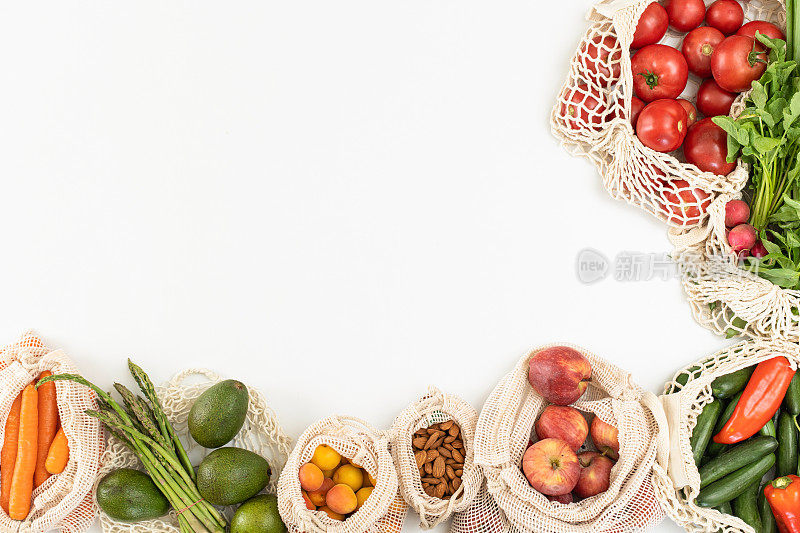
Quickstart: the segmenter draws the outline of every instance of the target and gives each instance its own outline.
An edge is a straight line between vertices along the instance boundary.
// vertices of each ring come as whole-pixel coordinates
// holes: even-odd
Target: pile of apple
[[[572,348],[559,346],[540,351],[530,358],[528,381],[535,391],[551,404],[544,409],[535,424],[536,442],[531,443],[523,456],[522,471],[532,487],[552,501],[567,504],[605,492],[609,487],[612,468],[619,457],[618,430],[595,415],[590,426],[583,413],[570,405],[579,399],[588,388],[592,371],[590,362],[580,353]],[[586,450],[587,439],[590,435],[595,451]]]

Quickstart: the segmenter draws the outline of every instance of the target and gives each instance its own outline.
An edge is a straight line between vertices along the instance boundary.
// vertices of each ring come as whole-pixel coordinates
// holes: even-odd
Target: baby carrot
[[[47,382],[38,388],[38,445],[36,467],[34,477],[34,487],[38,489],[50,476],[45,465],[50,448],[59,426],[59,416],[56,398],[56,387],[54,382]],[[40,379],[53,375],[48,370],[40,374]]]
[[[31,497],[33,490],[33,481],[36,464],[38,432],[38,394],[32,382],[23,390],[20,411],[20,420],[17,456],[12,481],[9,505],[9,517],[14,520],[23,520],[28,516],[31,505]]]
[[[63,472],[69,460],[69,451],[68,442],[62,426],[58,431],[51,445],[46,462],[46,468],[49,473],[55,475]]]
[[[11,407],[6,423],[2,451],[0,451],[0,506],[8,515],[9,509],[9,500],[11,491],[12,479],[17,455],[20,417],[20,412],[22,393],[20,393],[14,401]]]

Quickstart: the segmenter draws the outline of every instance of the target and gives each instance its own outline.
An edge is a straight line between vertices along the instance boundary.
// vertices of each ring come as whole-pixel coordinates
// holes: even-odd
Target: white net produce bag
[[[522,472],[522,458],[531,438],[535,422],[547,403],[528,383],[529,360],[535,353],[555,345],[548,345],[534,350],[520,360],[513,370],[503,378],[489,397],[480,415],[476,433],[476,462],[484,469],[489,493],[509,524],[510,531],[532,533],[624,533],[653,526],[665,517],[657,500],[652,481],[654,469],[665,469],[669,453],[666,420],[657,398],[633,383],[630,375],[595,355],[571,345],[589,360],[592,366],[591,382],[586,392],[573,406],[580,411],[596,415],[619,430],[620,457],[612,470],[609,490],[579,502],[565,505],[552,502],[532,488]],[[474,519],[497,516],[491,500],[484,499],[485,508],[469,510]],[[489,530],[496,530],[499,522],[493,518],[489,523]]]
[[[794,365],[800,364],[800,348],[797,344],[779,340],[743,341],[720,351],[696,364],[691,365],[680,371],[665,385],[665,395],[662,400],[670,426],[670,457],[668,471],[656,470],[653,479],[657,494],[668,516],[682,527],[691,533],[733,532],[754,533],[752,528],[736,517],[724,514],[714,509],[700,507],[694,502],[700,490],[700,476],[692,454],[690,439],[699,415],[705,406],[713,401],[711,384],[716,378],[779,356],[784,356]],[[686,384],[682,386],[678,379],[682,375]]]
[[[23,521],[13,521],[0,509],[0,531],[7,533],[42,533],[50,531],[65,533],[80,533],[88,530],[95,518],[96,512],[92,494],[103,446],[103,433],[99,422],[85,414],[85,409],[97,409],[93,393],[81,385],[64,381],[55,383],[60,420],[69,444],[70,454],[66,469],[60,474],[52,476],[41,486],[33,491],[33,500],[29,516]],[[77,373],[78,369],[62,350],[50,351],[34,333],[27,332],[15,343],[0,349],[0,446],[3,442],[6,421],[13,401],[23,389],[44,371],[55,373]]]
[[[280,477],[278,488],[279,511],[290,533],[400,533],[407,511],[407,505],[400,496],[398,478],[389,448],[389,436],[377,431],[365,422],[353,417],[330,416],[309,427],[298,440]],[[299,468],[310,461],[316,448],[321,445],[327,445],[365,470],[376,479],[374,490],[362,507],[343,521],[335,521],[322,511],[307,510],[299,480]]]
[[[740,163],[728,177],[700,171],[696,166],[686,163],[680,151],[675,155],[660,153],[644,146],[635,134],[630,122],[631,112],[631,99],[634,95],[630,45],[640,16],[653,0],[600,0],[588,15],[589,27],[570,62],[569,72],[551,115],[552,132],[572,154],[586,157],[594,163],[602,177],[604,186],[613,198],[624,200],[645,210],[674,227],[691,228],[707,219],[706,208],[718,194],[735,192],[743,187],[747,179],[747,167]],[[765,20],[786,26],[778,19],[784,16],[783,3],[777,0],[754,0],[743,3],[746,20]],[[697,88],[702,80],[691,74],[684,96],[693,103]],[[670,29],[661,43],[679,47],[684,36]],[[599,61],[593,52],[598,49],[603,52]]]
[[[720,335],[731,336],[743,335],[753,338],[782,338],[796,342],[800,341],[799,317],[797,311],[800,307],[800,291],[785,289],[740,267],[728,242],[725,224],[725,206],[731,200],[741,198],[741,193],[720,195],[709,207],[710,218],[705,224],[690,231],[681,232],[675,231],[670,232],[670,239],[675,247],[673,257],[681,267],[683,288],[689,302],[693,316],[701,325]]]
[[[286,462],[291,446],[291,439],[286,435],[273,411],[268,405],[264,395],[256,389],[248,387],[249,403],[245,422],[240,432],[227,446],[245,448],[265,458],[271,467],[271,478],[266,490],[271,493],[275,492],[281,470]],[[178,374],[163,386],[157,387],[156,392],[164,411],[194,464],[198,464],[201,459],[210,452],[193,440],[188,429],[188,418],[191,407],[200,395],[209,388],[223,380],[217,373],[203,369],[189,369]],[[169,514],[159,519],[132,523],[117,522],[100,510],[100,522],[104,532],[111,533],[178,533],[177,518],[172,508]],[[98,482],[108,473],[121,468],[144,469],[135,454],[112,434],[102,458],[102,465],[98,477]],[[225,509],[227,518],[231,518],[233,508]]]
[[[673,257],[682,267],[682,285],[689,301],[694,318],[703,326],[718,334],[728,336],[743,335],[754,338],[782,338],[800,342],[796,309],[800,309],[800,292],[781,288],[771,282],[741,268],[737,264],[736,257],[728,243],[725,221],[725,207],[728,202],[742,197],[741,191],[748,185],[745,180],[732,191],[726,191],[715,198],[708,208],[709,217],[699,226],[692,228],[671,228],[669,236],[675,248]],[[751,19],[765,20],[785,29],[785,2],[781,0],[759,0],[746,3],[746,9]],[[745,94],[736,100],[731,111],[732,116],[737,117],[745,107]]]
[[[392,429],[393,439],[391,449],[398,472],[401,493],[406,502],[420,515],[422,529],[428,529],[445,521],[454,513],[458,513],[467,509],[483,485],[483,475],[480,468],[474,463],[474,439],[478,416],[477,411],[461,398],[443,392],[432,386],[428,394],[408,407],[397,416]],[[449,499],[440,499],[428,495],[423,489],[412,441],[414,432],[420,429],[452,419],[461,429],[461,434],[466,452],[461,485],[456,493]]]

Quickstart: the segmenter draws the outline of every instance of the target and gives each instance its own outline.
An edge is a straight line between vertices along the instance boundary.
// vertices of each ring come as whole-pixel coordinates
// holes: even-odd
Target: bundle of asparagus
[[[116,383],[114,387],[122,398],[122,406],[109,394],[78,374],[57,374],[39,380],[37,387],[47,382],[65,380],[77,382],[91,388],[98,396],[99,411],[87,410],[87,414],[99,419],[109,430],[135,453],[154,482],[169,501],[176,513],[181,533],[224,533],[227,524],[225,519],[219,511],[201,497],[196,484],[195,471],[182,444],[167,418],[155,392],[155,387],[146,373],[129,359],[128,366],[144,397],[136,395],[122,384]]]

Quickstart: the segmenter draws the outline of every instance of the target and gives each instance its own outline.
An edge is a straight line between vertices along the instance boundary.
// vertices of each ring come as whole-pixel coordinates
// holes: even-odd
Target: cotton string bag
[[[34,492],[30,515],[23,521],[12,521],[5,512],[0,509],[0,531],[11,533],[42,533],[55,530],[61,533],[81,533],[87,531],[94,521],[96,514],[92,491],[99,467],[100,456],[103,451],[103,433],[99,422],[85,414],[86,409],[97,409],[93,393],[81,385],[64,381],[56,382],[56,391],[60,420],[69,443],[70,455],[66,469],[60,474],[52,476]],[[23,389],[44,371],[55,373],[77,373],[78,369],[62,350],[50,351],[34,332],[26,332],[17,342],[0,349],[0,445],[3,441],[6,421],[13,401]]]
[[[429,392],[398,415],[392,429],[393,439],[391,449],[398,472],[401,493],[406,502],[420,515],[420,526],[424,529],[429,529],[449,519],[453,513],[458,513],[467,509],[483,485],[484,478],[480,469],[474,462],[474,438],[478,415],[475,409],[459,397],[445,393],[434,387],[430,387]],[[466,452],[461,485],[455,494],[449,499],[441,499],[430,496],[424,492],[412,444],[412,436],[417,430],[452,419],[461,429],[461,434]]]
[[[400,533],[408,507],[400,495],[398,478],[389,448],[389,438],[387,434],[379,432],[363,421],[353,417],[341,416],[331,416],[312,425],[302,434],[290,455],[279,481],[278,490],[279,511],[290,533]],[[327,445],[365,470],[377,480],[371,495],[360,509],[343,521],[335,521],[322,511],[309,511],[303,498],[299,478],[299,468],[310,461],[316,448],[321,445]]]
[[[707,220],[706,208],[718,194],[739,191],[747,181],[747,169],[741,163],[729,176],[719,176],[699,169],[672,154],[660,153],[644,146],[636,135],[630,123],[632,98],[634,94],[630,46],[639,18],[653,0],[607,0],[597,2],[588,16],[589,26],[570,62],[567,78],[560,91],[551,115],[551,130],[571,154],[586,157],[594,163],[603,180],[603,185],[613,198],[623,200],[648,212],[675,228],[690,228]],[[753,0],[744,4],[747,20],[774,20],[780,11],[778,0]],[[684,35],[670,29],[661,43],[679,47]],[[691,75],[684,96],[693,101],[696,90],[702,80]],[[608,60],[595,59],[607,55]]]
[[[690,533],[732,532],[754,533],[753,529],[740,519],[713,509],[700,507],[694,502],[700,490],[700,476],[693,457],[690,439],[699,415],[705,406],[713,401],[711,384],[716,378],[779,356],[785,356],[794,367],[800,362],[800,348],[797,344],[775,339],[768,340],[744,341],[717,352],[709,357],[678,372],[673,379],[665,385],[665,395],[662,400],[670,428],[670,457],[667,471],[659,470],[654,476],[654,484],[660,501],[668,516]],[[682,376],[685,381],[684,386],[677,379]]]
[[[275,493],[280,472],[286,462],[291,446],[291,440],[283,430],[274,411],[268,406],[265,396],[256,389],[248,387],[249,401],[245,422],[241,431],[227,446],[245,448],[265,458],[269,463],[272,474],[266,492]],[[209,388],[223,379],[217,374],[207,369],[187,369],[174,377],[163,386],[157,387],[156,392],[161,402],[164,412],[187,451],[194,464],[198,464],[201,459],[211,451],[202,447],[191,438],[188,428],[189,411],[198,397]],[[178,533],[176,510],[172,509],[169,514],[162,518],[136,523],[117,522],[100,510],[100,523],[105,533]],[[109,439],[107,450],[103,455],[98,482],[107,474],[121,468],[144,469],[137,457],[120,441],[112,435]],[[235,508],[222,509],[229,520]]]
[[[584,355],[592,365],[591,382],[586,392],[573,406],[584,414],[595,416],[619,429],[620,457],[612,469],[609,489],[605,492],[572,504],[551,503],[545,496],[532,488],[522,472],[522,458],[532,436],[535,421],[548,404],[528,383],[529,360],[535,353],[555,345],[548,345],[534,350],[520,360],[513,370],[501,380],[489,397],[480,415],[476,433],[476,462],[484,469],[489,493],[514,532],[542,533],[611,533],[630,532],[655,525],[665,517],[657,500],[652,481],[654,468],[665,468],[668,457],[668,432],[663,411],[656,397],[633,383],[630,375],[597,356],[578,347],[570,346]],[[490,502],[485,513],[495,515]]]

